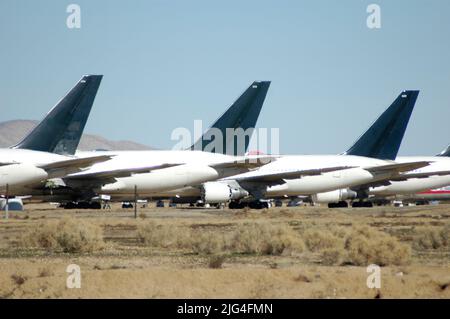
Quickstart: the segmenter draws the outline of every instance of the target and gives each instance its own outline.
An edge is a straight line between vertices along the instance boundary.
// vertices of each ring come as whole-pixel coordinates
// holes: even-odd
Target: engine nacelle
[[[201,195],[203,203],[220,203],[227,202],[231,200],[237,200],[248,196],[248,192],[241,188],[232,187],[226,183],[216,182],[207,182],[202,185]]]
[[[312,198],[313,202],[318,203],[336,203],[341,201],[345,201],[345,200],[357,198],[357,193],[351,190],[347,189],[341,189],[337,190],[323,193],[319,193],[312,196]]]

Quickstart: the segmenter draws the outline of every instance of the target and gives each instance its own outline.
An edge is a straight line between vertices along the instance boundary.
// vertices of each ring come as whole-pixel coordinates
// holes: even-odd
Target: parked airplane
[[[102,75],[89,75],[83,77],[56,105],[36,127],[18,144],[10,148],[0,149],[0,193],[10,196],[19,195],[26,195],[27,188],[35,184],[39,184],[49,178],[61,177],[71,173],[75,173],[87,168],[93,164],[110,159],[110,155],[99,155],[82,158],[75,158],[68,156],[74,154],[79,142],[81,134],[85,124],[102,78]]]
[[[421,198],[420,193],[429,192],[434,189],[444,187],[450,185],[450,146],[436,156],[416,156],[396,157],[395,162],[406,164],[419,161],[426,161],[430,163],[428,166],[415,169],[402,175],[393,178],[355,186],[351,188],[340,189],[313,195],[312,200],[317,203],[321,203],[328,204],[329,207],[347,207],[346,200],[353,200],[353,207],[360,207],[371,206],[373,201],[381,202],[387,198]]]
[[[405,163],[416,161],[428,161],[432,162],[429,166],[417,169],[404,175],[407,180],[401,178],[393,179],[388,185],[375,186],[371,187],[368,192],[367,196],[375,196],[375,198],[401,195],[406,197],[419,193],[426,192],[433,189],[445,187],[450,185],[450,147],[446,147],[448,148],[436,156],[430,157],[420,156],[397,157],[396,162]]]
[[[236,138],[227,135],[226,129],[240,128],[244,131],[254,127],[258,117],[271,82],[264,81],[253,83],[212,126],[202,137],[187,150],[173,151],[120,151],[94,152],[101,156],[114,156],[111,160],[95,165],[88,170],[51,181],[51,188],[43,189],[39,187],[28,194],[34,197],[47,200],[68,202],[70,207],[75,207],[79,204],[86,208],[86,201],[90,202],[92,198],[100,194],[106,194],[112,196],[112,200],[127,198],[133,198],[136,186],[140,197],[150,198],[153,193],[188,186],[247,171],[251,168],[265,164],[262,160],[268,158],[259,156],[243,156],[241,151],[236,148]],[[210,140],[214,143],[214,128],[223,133],[223,140],[219,143],[225,143],[222,151],[240,156],[216,153],[216,148],[210,148],[205,141]],[[92,152],[76,153],[79,157],[92,156]],[[250,140],[244,136],[244,153],[247,148]],[[148,173],[149,168],[155,167],[159,170]],[[130,176],[129,169],[133,169],[135,174]],[[99,204],[92,203],[95,208]]]
[[[262,207],[267,204],[259,200],[264,198],[287,197],[302,195],[310,195],[338,189],[337,185],[357,186],[401,176],[405,172],[429,165],[429,161],[418,161],[406,163],[396,163],[392,161],[397,153],[418,95],[418,91],[406,91],[401,93],[393,103],[378,119],[356,142],[348,151],[341,155],[310,155],[282,156],[276,160],[254,171],[223,179],[219,181],[205,183],[201,186],[182,189],[156,195],[161,197],[170,196],[175,197],[175,202],[181,202],[184,197],[191,199],[201,197],[203,202],[212,203],[231,201],[230,208],[238,208],[246,205],[240,200],[249,195],[258,201],[252,203],[253,207]]]

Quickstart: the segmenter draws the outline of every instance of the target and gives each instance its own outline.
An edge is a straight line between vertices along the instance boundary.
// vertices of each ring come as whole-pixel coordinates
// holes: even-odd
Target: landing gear
[[[337,203],[329,203],[328,206],[330,208],[346,208],[348,207],[348,203],[345,201],[341,201]]]
[[[283,202],[282,201],[278,199],[279,200],[275,200],[274,205],[275,203],[275,207],[282,207],[283,206]]]
[[[122,205],[122,209],[129,209],[133,208],[133,204],[129,202],[123,202]]]
[[[267,202],[257,201],[252,201],[254,202],[250,202],[248,206],[252,209],[260,209],[269,208],[269,204]]]
[[[156,207],[159,208],[163,208],[164,206],[164,201],[160,200],[159,199],[156,203]]]
[[[296,207],[300,206],[300,204],[298,200],[291,200],[287,203],[287,207]]]
[[[369,201],[356,201],[358,202],[353,202],[352,205],[353,208],[360,208],[364,207],[365,208],[369,208],[373,207],[373,203]]]
[[[101,203],[99,202],[90,202],[83,201],[79,202],[68,202],[61,205],[64,209],[101,209]]]
[[[231,201],[228,206],[230,210],[231,209],[242,209],[247,206],[247,203],[241,202]]]

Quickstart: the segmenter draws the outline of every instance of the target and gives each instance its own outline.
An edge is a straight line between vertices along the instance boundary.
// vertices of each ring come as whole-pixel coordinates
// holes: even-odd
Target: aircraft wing
[[[295,170],[283,172],[272,172],[268,173],[260,172],[256,172],[250,175],[239,177],[231,177],[228,179],[233,179],[240,183],[257,183],[264,184],[268,186],[283,184],[285,183],[285,180],[301,178],[307,176],[313,176],[320,175],[325,173],[353,168],[348,166],[338,166],[336,167],[329,167],[317,169],[299,170]]]
[[[87,173],[80,173],[73,175],[64,177],[63,179],[65,184],[68,186],[81,185],[89,185],[90,187],[101,186],[107,184],[116,182],[116,178],[120,178],[132,176],[133,174],[146,173],[156,170],[182,165],[183,164],[173,164],[165,163],[165,164],[142,167],[127,168],[111,170],[97,172]]]
[[[378,166],[366,167],[363,168],[368,171],[374,175],[389,174],[389,173],[394,174],[398,174],[402,173],[428,166],[432,162],[428,161],[417,161],[419,162],[400,163],[396,163]]]
[[[265,165],[276,160],[276,157],[272,156],[258,156],[254,157],[247,157],[239,159],[232,161],[219,163],[211,164],[209,166],[216,169],[230,169],[234,168],[241,169],[248,169],[248,170],[260,167]]]
[[[3,166],[7,166],[16,164],[20,164],[16,162],[0,162],[0,167]]]
[[[49,179],[57,177],[61,177],[67,175],[79,172],[90,167],[91,166],[96,163],[103,162],[111,159],[114,155],[100,155],[102,156],[97,156],[81,158],[76,158],[40,165],[36,166],[46,171],[49,175]]]
[[[433,176],[439,176],[450,175],[450,171],[437,171],[433,172],[413,173],[410,174],[410,173],[403,174],[397,177],[390,179],[392,181],[405,181],[409,179],[422,178],[427,178]]]
[[[392,182],[399,181],[405,181],[410,179],[425,178],[433,176],[439,176],[450,175],[450,171],[435,171],[433,172],[411,173],[397,174],[399,175],[395,176],[381,180],[375,181],[374,182],[356,186],[351,188],[353,190],[367,189],[371,187],[373,187],[388,186],[392,184]]]

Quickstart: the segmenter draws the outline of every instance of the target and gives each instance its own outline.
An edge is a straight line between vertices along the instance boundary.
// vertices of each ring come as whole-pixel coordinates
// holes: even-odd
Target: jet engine
[[[202,201],[205,203],[220,203],[227,202],[231,200],[237,200],[248,196],[248,192],[241,188],[231,186],[226,183],[218,182],[207,182],[202,185],[201,193]]]
[[[312,196],[313,202],[318,203],[335,203],[343,201],[350,199],[354,199],[357,198],[357,193],[351,190],[347,189],[341,189],[337,190],[323,193],[319,193]]]

